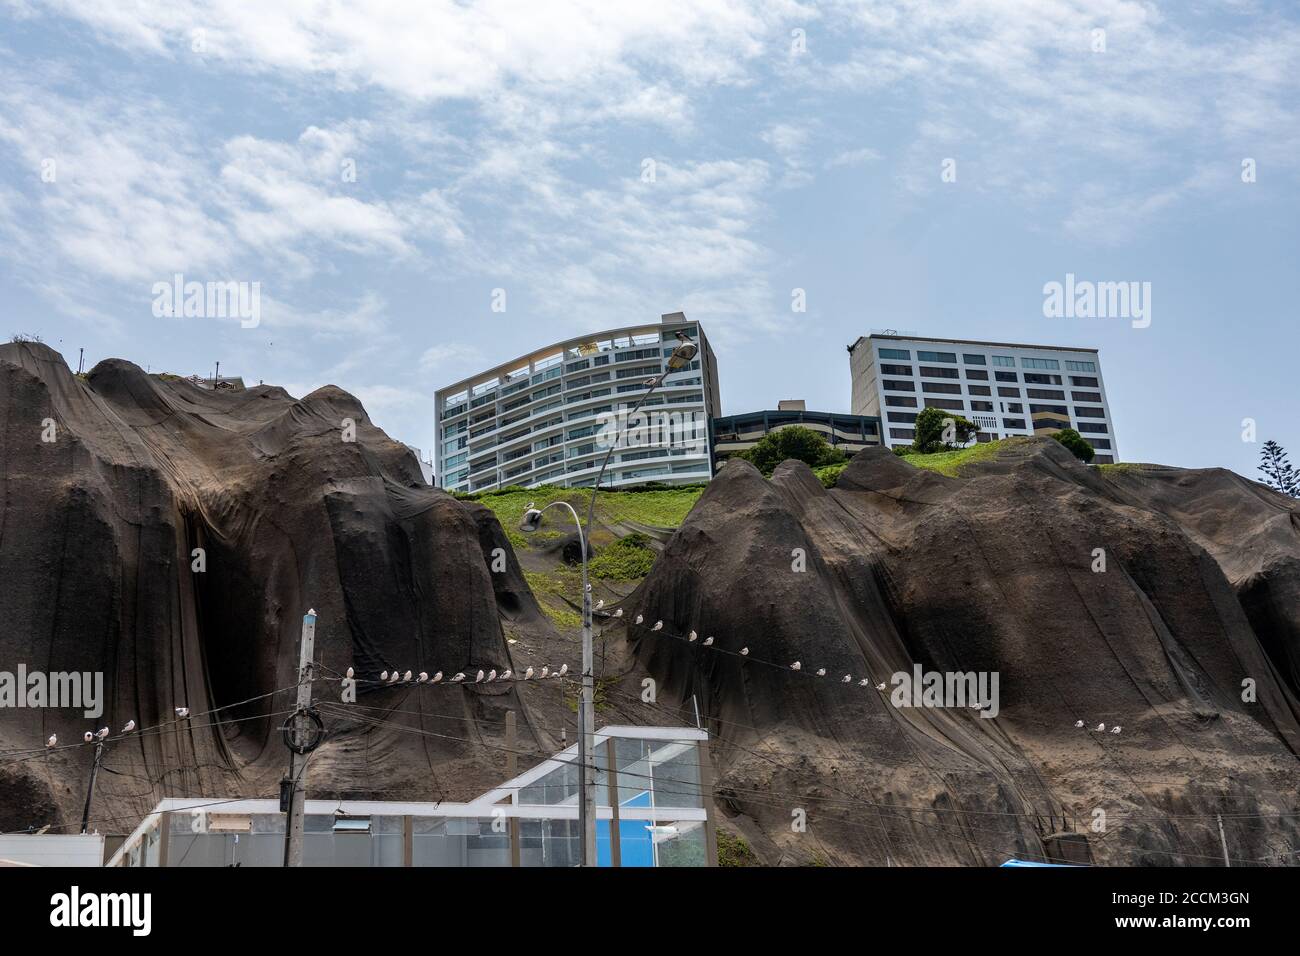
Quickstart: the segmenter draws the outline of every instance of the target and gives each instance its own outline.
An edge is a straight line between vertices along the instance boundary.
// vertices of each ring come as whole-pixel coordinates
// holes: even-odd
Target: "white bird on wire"
[[[544,665],[541,671],[540,675],[541,679],[546,679],[549,675],[549,667]]]
[[[386,669],[381,672],[380,679],[382,681],[387,681],[389,677],[389,673]]]
[[[488,674],[486,678],[486,682],[493,682],[497,677],[497,672],[495,669],[491,669]]]
[[[698,636],[696,630],[691,630],[688,635],[688,642],[695,642]]]
[[[98,739],[103,740],[109,735],[110,731],[107,726],[100,729],[96,735]]]
[[[982,710],[984,706],[981,702],[974,701],[969,705],[971,709],[978,710]]]
[[[643,623],[643,615],[639,614],[635,617],[635,623],[639,625]]]
[[[389,684],[395,684],[402,677],[395,669],[391,674],[389,680]]]
[[[600,599],[596,604],[594,609],[599,610],[603,607],[605,603],[605,599]]]
[[[875,689],[882,692],[886,690],[886,683],[883,682],[875,685]]]
[[[483,682],[485,676],[484,671],[480,669],[477,672],[475,680],[475,683],[479,683]]]
[[[413,675],[411,670],[406,670],[402,676],[403,682],[411,682]]]
[[[797,671],[801,670],[801,661],[794,661],[790,666],[791,670]]]
[[[443,672],[439,671],[431,678],[431,683],[436,684],[441,681],[443,676]]]
[[[1121,734],[1121,728],[1119,725],[1115,725],[1110,732],[1115,735]]]
[[[816,672],[816,676],[822,677],[826,676],[826,668],[819,668]]]
[[[858,686],[864,687],[869,686],[870,683],[869,678],[864,678],[858,681]]]
[[[54,748],[57,744],[57,735],[50,735],[46,742],[46,748]]]
[[[133,731],[136,727],[136,723],[134,719],[130,719],[124,726],[121,733],[129,733]]]
[[[83,736],[84,741],[88,743],[94,740],[94,736],[92,732],[86,731]]]
[[[347,679],[354,679],[354,670],[352,667],[348,667],[345,675]]]
[[[623,608],[617,608],[613,613],[614,618],[622,618],[624,613]]]
[[[714,637],[710,636],[703,641],[703,646],[712,646],[714,642]]]
[[[842,683],[847,684],[851,683],[852,679],[851,674],[845,674],[842,680]]]
[[[450,682],[457,683],[462,682],[465,678],[464,672],[459,672],[451,678]]]
[[[535,672],[533,667],[529,666],[526,670],[524,674],[524,680],[531,680]]]
[[[513,673],[511,669],[506,669],[500,676],[500,680],[509,680],[513,677]]]
[[[1076,728],[1083,728],[1085,725],[1084,721],[1081,719],[1075,721],[1074,726]]]
[[[568,667],[567,663],[562,664],[556,676],[562,677],[568,674]]]
[[[428,681],[429,677],[428,672],[421,671],[417,678],[417,683],[424,683]]]
[[[188,707],[175,707],[175,712],[178,718],[185,718],[189,716],[189,711]]]
[[[658,631],[662,630],[663,626],[663,621],[659,619],[655,624],[652,629],[654,631]]]
[[[741,656],[748,656],[749,652],[749,648],[747,646],[741,648],[739,652]]]
[[[1106,730],[1106,726],[1104,722],[1099,723],[1096,729],[1097,732],[1103,732]]]

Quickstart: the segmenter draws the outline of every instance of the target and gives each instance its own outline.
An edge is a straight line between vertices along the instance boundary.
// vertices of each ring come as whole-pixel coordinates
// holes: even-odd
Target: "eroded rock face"
[[[490,513],[424,485],[416,458],[374,426],[356,399],[331,385],[298,401],[276,386],[220,393],[150,375],[124,360],[103,361],[81,380],[45,345],[0,346],[0,671],[91,672],[104,674],[104,714],[87,720],[78,708],[0,709],[0,827],[79,824],[90,760],[89,748],[41,750],[50,733],[67,745],[104,725],[116,731],[132,718],[144,731],[110,746],[97,789],[95,823],[106,832],[128,832],[157,799],[169,795],[275,796],[287,757],[277,729],[292,705],[302,614],[317,610],[316,655],[324,676],[338,677],[351,665],[361,678],[377,678],[381,670],[505,670],[512,658],[501,627],[504,612],[516,634],[548,631],[514,563],[500,576],[490,573],[491,547],[510,547]],[[332,735],[313,760],[311,794],[465,800],[502,779],[505,758],[482,743],[500,740],[504,708],[522,712],[519,747],[549,751],[555,742],[530,731],[529,709],[512,686],[364,692],[361,700],[381,722],[327,715]],[[322,681],[316,699],[339,701],[338,682]],[[176,723],[173,708],[188,706],[191,720]],[[194,572],[195,549],[203,549],[204,571]],[[347,421],[355,425],[355,441],[342,440]]]
[[[1300,788],[1300,710],[1295,693],[1300,539],[1296,502],[1222,471],[1099,472],[1081,465],[1056,441],[1033,438],[955,479],[918,470],[883,449],[860,453],[828,492],[802,464],[787,462],[767,481],[743,461],[726,464],[629,602],[629,640],[671,704],[696,698],[717,734],[724,808],[768,860],[996,865],[1008,857],[1058,857],[1070,831],[1084,831],[1093,861],[1112,864],[1213,864],[1221,855],[1215,814],[1222,812],[1234,859],[1276,863],[1297,846],[1296,795]],[[891,703],[892,674],[925,671],[998,675],[998,716],[989,720],[968,707],[899,707]],[[726,653],[670,637],[694,629]],[[807,833],[791,832],[801,813],[807,816]]]

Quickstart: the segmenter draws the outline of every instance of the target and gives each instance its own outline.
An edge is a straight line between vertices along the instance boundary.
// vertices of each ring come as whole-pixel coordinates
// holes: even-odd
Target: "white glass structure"
[[[303,860],[306,866],[416,867],[577,866],[582,852],[578,820],[578,749],[575,745],[469,803],[330,800],[307,799]],[[598,730],[594,736],[597,772],[597,863],[601,866],[663,867],[716,865],[718,851],[708,795],[712,790],[705,731],[693,728],[610,726]],[[281,866],[284,859],[285,817],[276,800],[169,799],[161,801],[112,856],[108,867]]]
[[[663,314],[659,322],[579,336],[535,351],[437,391],[438,443],[435,454],[436,484],[450,491],[478,492],[514,485],[591,486],[608,448],[611,423],[623,432],[601,484],[609,488],[651,482],[678,484],[708,481],[712,475],[709,421],[720,412],[717,360],[701,327],[680,313]],[[632,423],[620,418],[647,392],[647,380],[662,373],[681,331],[699,346],[699,355],[686,367],[667,375]]]

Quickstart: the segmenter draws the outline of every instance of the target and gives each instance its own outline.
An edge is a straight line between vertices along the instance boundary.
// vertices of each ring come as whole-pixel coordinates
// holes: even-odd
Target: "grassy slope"
[[[925,455],[907,455],[904,460],[916,467],[936,472],[949,477],[958,477],[962,469],[969,464],[994,458],[1001,452],[1023,443],[1028,439],[1022,438],[1009,438],[1003,440],[979,444],[953,451],[948,451]]]

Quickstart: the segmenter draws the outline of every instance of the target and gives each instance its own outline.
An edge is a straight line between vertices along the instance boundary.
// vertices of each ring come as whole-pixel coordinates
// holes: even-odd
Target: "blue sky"
[[[224,372],[283,385],[298,396],[330,382],[355,393],[391,436],[431,450],[435,388],[575,332],[626,325],[680,309],[703,323],[718,353],[724,414],[803,397],[815,409],[849,410],[848,344],[872,330],[1100,348],[1123,458],[1193,466],[1223,465],[1253,477],[1261,441],[1274,437],[1300,458],[1297,382],[1300,221],[1300,16],[1293,4],[1042,0],[894,0],[812,3],[717,0],[497,2],[147,2],[0,0],[0,288],[8,334],[38,334],[72,362],[122,356],[158,372]],[[1070,273],[1087,280],[1151,282],[1151,326],[1139,329],[1124,319],[1046,319],[1042,287]],[[261,320],[155,317],[152,287],[179,272],[188,280],[261,282]],[[1257,421],[1259,443],[1242,442],[1244,418]],[[792,290],[805,290],[807,311],[791,311]],[[956,160],[956,182],[941,181],[944,160]],[[491,310],[496,288],[506,290],[506,312]],[[1254,160],[1255,182],[1242,182],[1244,159]]]

